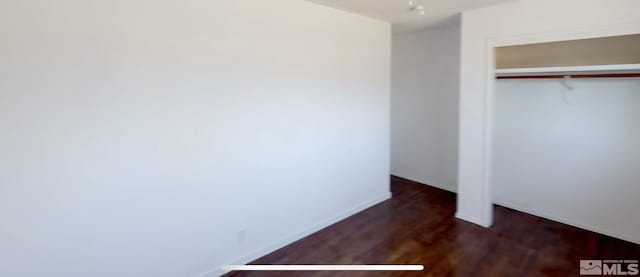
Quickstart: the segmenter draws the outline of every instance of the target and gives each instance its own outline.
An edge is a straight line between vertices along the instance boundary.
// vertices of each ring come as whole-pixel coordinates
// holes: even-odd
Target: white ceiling
[[[415,5],[421,5],[425,7],[425,15],[409,11],[409,0],[308,0],[316,3],[379,19],[393,23],[394,32],[403,32],[448,25],[456,15],[463,11],[496,4],[512,1],[514,0],[414,0]]]

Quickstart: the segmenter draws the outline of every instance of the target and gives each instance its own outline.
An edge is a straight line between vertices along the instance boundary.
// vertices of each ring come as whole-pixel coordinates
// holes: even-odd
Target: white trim
[[[224,270],[233,271],[420,271],[424,270],[424,265],[227,265],[222,267]]]
[[[485,222],[482,218],[474,216],[475,215],[465,214],[460,212],[456,212],[455,215],[456,218],[481,226],[487,228],[491,227],[491,223],[489,222]]]
[[[493,224],[493,211],[491,182],[493,174],[492,168],[494,140],[493,131],[494,114],[493,110],[495,93],[495,82],[496,54],[495,47],[493,47],[491,40],[487,40],[485,48],[486,52],[485,57],[490,68],[486,73],[486,79],[491,80],[485,83],[485,88],[488,93],[485,94],[485,110],[484,119],[485,123],[484,136],[485,143],[483,151],[484,151],[484,156],[487,162],[483,164],[482,197],[482,202],[486,204],[482,206],[482,221],[476,223],[488,228]]]
[[[585,73],[593,74],[604,73],[636,73],[640,72],[640,64],[617,64],[615,65],[602,65],[580,66],[550,67],[513,68],[508,68],[496,69],[495,72],[497,76],[516,76],[534,73],[540,75],[556,75],[560,73],[562,74]]]
[[[457,194],[457,190],[452,188],[448,186],[441,185],[441,183],[428,182],[422,183],[424,182],[419,182],[411,179],[405,178],[405,179],[419,183],[423,185],[428,186],[446,191]],[[403,178],[402,176],[401,178]]]
[[[508,208],[539,217],[543,218],[560,223],[580,228],[586,230],[598,233],[612,237],[631,242],[636,244],[640,244],[640,240],[634,239],[625,235],[621,235],[616,232],[595,227],[576,222],[568,219],[556,216],[549,215],[548,213],[541,211],[522,207],[517,204],[510,202],[506,201],[496,200],[495,204]]]
[[[419,178],[406,177],[404,177],[408,175],[404,175],[394,174],[392,173],[391,175],[396,177],[418,183],[422,185],[429,186],[435,188],[458,194],[456,189],[452,189],[451,187],[456,187],[457,189],[457,185],[451,186],[449,186],[441,185],[446,182],[432,182],[428,180]]]
[[[241,258],[235,259],[234,261],[226,264],[245,264],[270,253],[325,228],[366,209],[378,204],[391,198],[391,193],[387,191],[387,193],[361,203],[349,209],[340,212],[323,220],[320,221],[312,226],[294,234],[288,235],[274,243],[250,252],[251,253]],[[219,264],[210,269],[195,275],[192,277],[199,277],[220,276],[229,272],[224,270],[223,270]]]

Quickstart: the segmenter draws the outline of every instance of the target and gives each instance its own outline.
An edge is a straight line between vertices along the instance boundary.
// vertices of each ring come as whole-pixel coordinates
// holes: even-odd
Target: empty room
[[[640,0],[251,0],[0,0],[0,277],[433,276],[640,276]]]

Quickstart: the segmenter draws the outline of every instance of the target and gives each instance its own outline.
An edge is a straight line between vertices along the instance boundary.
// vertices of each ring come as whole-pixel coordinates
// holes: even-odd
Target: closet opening
[[[491,203],[639,244],[640,223],[636,220],[640,204],[640,89],[640,34],[494,47],[495,65],[490,109],[489,183]]]

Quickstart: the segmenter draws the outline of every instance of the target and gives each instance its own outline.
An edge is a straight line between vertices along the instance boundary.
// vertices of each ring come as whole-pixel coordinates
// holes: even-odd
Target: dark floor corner
[[[471,276],[579,276],[579,259],[640,259],[640,245],[627,242],[544,219],[502,207],[496,207],[493,226],[487,229],[454,218],[456,194],[396,177],[391,177],[392,198],[252,262],[252,264],[423,264],[426,270],[420,272],[232,272],[228,276]]]

